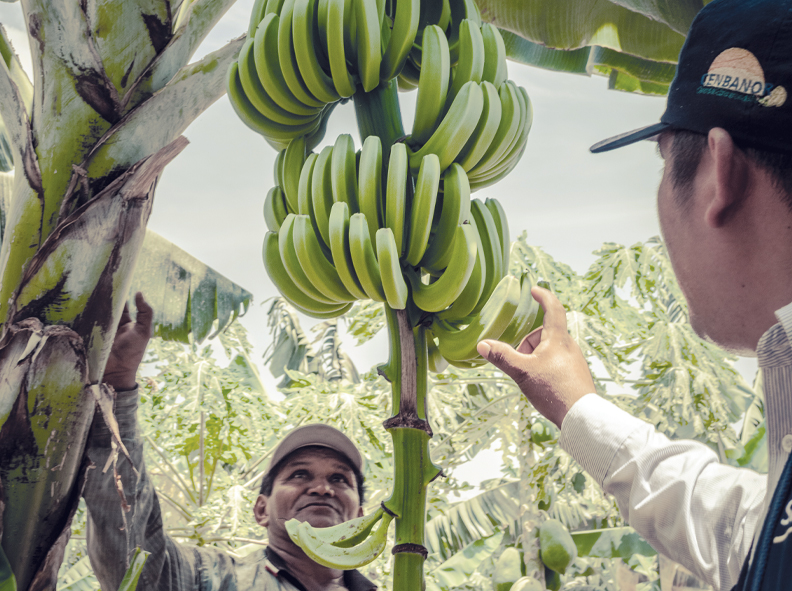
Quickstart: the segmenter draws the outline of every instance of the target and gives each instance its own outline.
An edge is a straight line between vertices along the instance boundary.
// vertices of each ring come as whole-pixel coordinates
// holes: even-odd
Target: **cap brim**
[[[638,142],[644,140],[653,138],[671,126],[665,123],[657,123],[645,127],[621,134],[599,142],[590,147],[590,152],[595,153],[605,152]]]

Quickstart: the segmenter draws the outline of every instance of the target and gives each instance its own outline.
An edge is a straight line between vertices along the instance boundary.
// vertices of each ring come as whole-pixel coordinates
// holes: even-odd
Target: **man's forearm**
[[[150,552],[141,581],[141,587],[155,591],[175,591],[193,587],[181,586],[181,581],[194,581],[195,555],[191,549],[178,547],[165,535],[156,494],[146,472],[143,457],[143,445],[136,419],[138,400],[137,390],[119,393],[115,405],[115,412],[122,440],[128,451],[134,465],[121,453],[118,458],[117,467],[129,511],[125,512],[115,483],[113,466],[107,463],[112,454],[110,433],[101,416],[97,414],[88,440],[87,453],[94,466],[89,472],[84,492],[89,515],[87,531],[89,557],[102,589],[109,591],[117,589],[125,573],[129,554],[138,546]]]
[[[720,464],[714,452],[702,444],[686,440],[670,440],[646,424],[593,394],[582,399],[571,409],[562,426],[561,444],[593,476],[606,492],[613,494],[624,518],[661,553],[685,566],[718,589],[730,589],[736,581],[761,517],[767,478],[754,472]]]

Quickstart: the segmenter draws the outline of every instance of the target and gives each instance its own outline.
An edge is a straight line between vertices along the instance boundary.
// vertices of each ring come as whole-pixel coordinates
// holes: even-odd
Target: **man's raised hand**
[[[103,381],[118,391],[125,391],[134,389],[136,385],[136,375],[138,367],[144,355],[148,341],[152,335],[153,319],[153,310],[145,300],[141,292],[136,292],[135,301],[137,312],[136,320],[132,321],[127,304],[124,308],[106,366]]]
[[[560,428],[565,416],[574,403],[585,395],[596,391],[587,363],[578,345],[568,333],[565,310],[559,300],[550,291],[540,287],[533,287],[532,294],[545,311],[543,326],[526,336],[516,349],[505,343],[492,340],[484,340],[477,345],[478,352],[487,360],[514,380],[523,393],[539,412],[555,423]]]

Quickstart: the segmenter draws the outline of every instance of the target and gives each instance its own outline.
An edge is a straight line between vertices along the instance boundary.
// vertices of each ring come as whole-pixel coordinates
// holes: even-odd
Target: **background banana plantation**
[[[368,459],[369,505],[375,507],[391,487],[391,450],[381,422],[389,396],[386,385],[373,368],[355,367],[344,353],[337,325],[327,322],[308,336],[300,327],[298,315],[281,302],[268,302],[273,348],[266,363],[282,379],[283,397],[263,389],[258,360],[235,316],[250,305],[251,294],[155,234],[144,232],[161,172],[187,145],[182,132],[225,92],[225,74],[245,41],[242,36],[195,61],[191,59],[234,0],[100,0],[51,2],[24,0],[17,5],[30,45],[32,68],[25,72],[4,28],[0,32],[0,167],[0,323],[0,475],[4,492],[1,573],[14,572],[18,589],[97,589],[84,553],[84,510],[78,505],[84,442],[96,404],[111,394],[99,384],[123,303],[139,288],[156,309],[156,334],[140,384],[144,384],[141,417],[149,441],[148,462],[155,475],[170,535],[187,543],[215,545],[241,555],[265,542],[249,511],[269,452],[284,431],[312,420],[335,423],[359,442]],[[548,572],[548,584],[615,589],[629,579],[645,588],[658,587],[664,570],[651,549],[620,521],[614,506],[555,444],[556,432],[537,417],[503,376],[485,369],[447,371],[432,378],[433,459],[447,474],[429,488],[427,587],[433,589],[491,589],[495,562],[504,549],[531,540],[537,525],[548,516],[561,520],[574,534],[579,557],[562,581]],[[512,274],[547,280],[568,308],[570,329],[592,362],[602,392],[673,437],[695,437],[714,447],[724,461],[765,469],[761,397],[733,370],[730,357],[694,337],[661,244],[653,240],[630,248],[606,244],[586,276],[552,260],[523,235],[512,248]],[[684,35],[703,0],[648,2],[642,0],[477,0],[483,19],[500,27],[511,60],[560,72],[606,76],[611,89],[661,95],[667,91]],[[487,448],[503,452],[502,477],[483,484],[484,492],[457,503],[457,491],[469,495],[470,487],[454,478],[454,469]],[[385,324],[379,308],[359,303],[341,322],[359,342],[373,338]],[[367,573],[387,589],[390,566],[387,550]]]

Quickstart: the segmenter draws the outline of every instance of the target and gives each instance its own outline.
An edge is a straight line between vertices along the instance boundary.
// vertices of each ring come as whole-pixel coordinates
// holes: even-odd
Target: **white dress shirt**
[[[560,443],[600,485],[604,491],[615,496],[622,516],[659,552],[684,566],[718,590],[728,591],[736,583],[755,534],[760,530],[769,501],[792,446],[792,308],[791,304],[776,312],[779,322],[764,334],[757,347],[758,363],[763,372],[769,463],[768,475],[721,464],[713,450],[698,442],[686,440],[671,440],[658,432],[649,424],[627,413],[595,394],[586,395],[571,408],[562,425]]]

